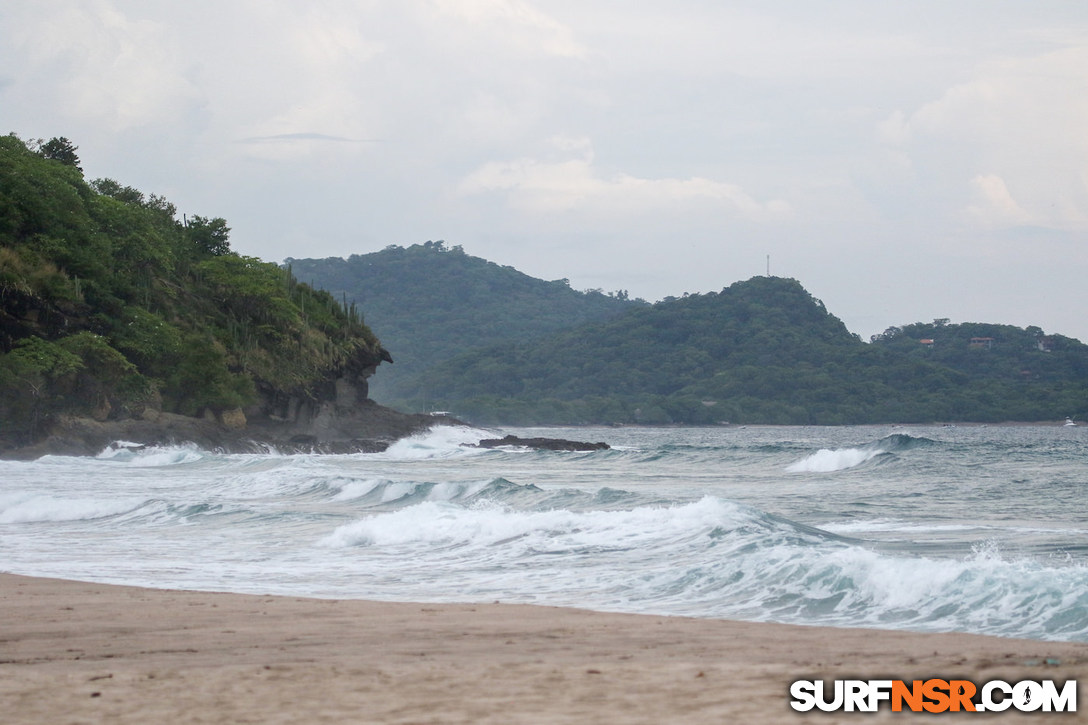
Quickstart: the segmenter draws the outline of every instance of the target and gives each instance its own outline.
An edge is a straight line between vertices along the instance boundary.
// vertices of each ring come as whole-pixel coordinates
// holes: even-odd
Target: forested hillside
[[[365,310],[367,323],[395,355],[396,365],[385,367],[372,383],[371,394],[377,401],[404,400],[404,382],[427,369],[469,349],[487,347],[504,342],[532,340],[594,320],[606,319],[645,302],[628,300],[625,291],[608,294],[597,291],[582,292],[571,289],[567,280],[545,281],[466,253],[458,246],[448,247],[442,242],[428,242],[407,247],[391,246],[380,252],[343,258],[311,259],[288,259],[286,263],[297,277]]]
[[[277,265],[232,253],[225,219],[193,216],[183,222],[170,202],[107,179],[85,181],[74,146],[65,139],[27,143],[10,134],[0,139],[0,447],[33,441],[59,414],[87,416],[102,420],[148,416],[158,410],[194,416],[205,414],[238,422],[243,408],[259,403],[269,415],[299,401],[328,397],[335,378],[350,374],[365,379],[385,353],[353,307],[345,309],[329,294],[301,283]]]
[[[1088,414],[1088,348],[1074,340],[1006,326],[944,326],[940,334],[925,325],[908,327],[866,345],[792,279],[757,277],[714,293],[692,295],[629,311],[621,316],[560,333],[539,342],[502,345],[457,356],[419,376],[406,405],[437,406],[484,423],[720,423],[838,424],[888,422],[1043,420]]]
[[[100,421],[152,420],[165,411],[239,427],[257,415],[283,440],[344,441],[354,451],[361,422],[340,415],[366,400],[367,378],[388,354],[362,319],[362,307],[399,359],[376,381],[386,401],[408,410],[444,409],[478,423],[722,423],[837,424],[887,422],[1046,420],[1088,416],[1088,346],[1034,327],[937,321],[891,328],[864,344],[795,280],[759,276],[712,293],[667,299],[652,306],[625,293],[577,292],[564,280],[545,282],[434,242],[343,259],[291,260],[286,268],[232,252],[225,219],[179,215],[169,201],[108,179],[84,180],[75,146],[65,139],[26,143],[12,135],[0,138],[0,451],[33,441],[65,415]],[[402,434],[431,423],[386,411],[379,427]]]

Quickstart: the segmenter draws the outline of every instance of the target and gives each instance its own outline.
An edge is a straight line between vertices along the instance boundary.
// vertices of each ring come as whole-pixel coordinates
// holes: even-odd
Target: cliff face
[[[375,371],[381,359],[368,366],[362,366],[363,359],[361,355],[357,363],[338,377],[327,379],[314,395],[289,394],[283,391],[268,390],[258,395],[259,401],[240,412],[245,418],[244,427],[238,428],[238,434],[247,440],[264,442],[283,450],[308,450],[334,452],[383,450],[393,440],[433,426],[439,420],[432,416],[404,414],[377,404],[368,398],[368,379]],[[220,415],[221,423],[229,423]]]
[[[354,306],[342,305],[327,293],[299,283],[287,269],[231,252],[225,220],[178,216],[172,203],[105,179],[85,182],[74,153],[57,160],[12,136],[0,137],[0,451],[33,447],[68,435],[76,448],[82,435],[93,447],[111,426],[129,440],[156,442],[190,439],[236,449],[247,437],[282,443],[297,438],[311,443],[358,440],[352,419],[373,436],[382,432],[364,423],[378,414],[368,399],[368,380],[382,361],[392,361]],[[379,415],[389,430],[378,438],[385,439],[421,423],[389,413]]]

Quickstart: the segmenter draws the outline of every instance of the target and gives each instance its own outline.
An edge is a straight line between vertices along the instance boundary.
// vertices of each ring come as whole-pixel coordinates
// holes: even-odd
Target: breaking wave
[[[801,460],[787,466],[786,470],[791,473],[810,472],[824,473],[850,469],[882,457],[917,448],[933,445],[935,441],[925,438],[919,438],[904,434],[895,434],[862,446],[838,449],[821,449]]]
[[[919,630],[952,630],[1032,638],[1088,641],[1088,534],[1077,512],[1085,478],[1083,440],[1044,429],[940,432],[929,438],[859,429],[683,429],[595,431],[592,439],[615,438],[612,450],[579,454],[473,448],[491,430],[440,428],[398,442],[382,453],[339,455],[222,454],[187,446],[144,447],[120,442],[93,458],[46,457],[33,462],[0,461],[0,568],[23,573],[152,586],[421,601],[505,601],[586,607],[605,610]],[[820,475],[787,475],[847,471],[830,487]]]
[[[714,497],[687,503],[613,510],[523,509],[481,500],[465,505],[450,501],[424,501],[341,525],[316,543],[319,547],[341,551],[343,559],[363,567],[374,587],[385,581],[427,579],[429,591],[436,585],[427,572],[443,572],[440,588],[449,599],[517,596],[515,601],[587,605],[604,609],[817,623],[844,626],[905,627],[922,630],[969,630],[1009,636],[1074,639],[1088,637],[1088,568],[1006,556],[994,548],[980,547],[965,559],[939,559],[878,550],[863,543]]]

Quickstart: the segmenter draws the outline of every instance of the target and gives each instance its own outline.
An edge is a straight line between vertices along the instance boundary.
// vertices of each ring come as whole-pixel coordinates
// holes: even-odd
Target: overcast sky
[[[235,250],[266,259],[342,256],[438,239],[540,278],[569,278],[574,288],[625,289],[648,300],[714,290],[765,272],[795,278],[863,338],[891,326],[937,318],[1032,325],[1088,341],[1088,2],[1067,0],[757,1],[527,0],[7,0],[0,7],[0,129],[27,138],[66,136],[77,144],[87,178],[109,177],[173,201],[183,213],[227,218]]]

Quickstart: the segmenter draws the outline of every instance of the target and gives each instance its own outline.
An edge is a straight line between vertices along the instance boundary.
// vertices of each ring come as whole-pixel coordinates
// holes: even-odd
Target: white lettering
[[[867,711],[872,712],[876,712],[879,708],[880,702],[886,700],[890,701],[892,684],[892,680],[869,680],[870,689],[868,699],[868,706]]]
[[[844,682],[840,680],[834,681],[834,699],[830,702],[826,701],[824,692],[825,686],[824,680],[816,681],[817,692],[816,697],[816,705],[820,710],[828,712],[837,710],[842,707],[844,700]]]
[[[923,709],[935,712],[973,707],[976,712],[1003,712],[1013,707],[1021,712],[1075,712],[1077,708],[1077,680],[1067,680],[1060,687],[1052,680],[1023,680],[1014,684],[1001,680],[990,680],[979,687],[977,699],[972,703],[967,700],[965,693],[975,686],[968,681],[954,680],[949,683],[942,680],[927,680],[923,692],[949,692],[949,696],[935,701],[932,697],[921,705],[907,692],[895,698],[896,702],[916,710]],[[883,702],[892,702],[895,689],[907,683],[903,681],[883,680],[796,680],[790,685],[791,707],[796,711],[807,712],[815,708],[827,712],[842,710],[848,712],[877,712]]]
[[[1012,700],[1017,709],[1024,712],[1029,712],[1037,710],[1042,706],[1042,688],[1037,682],[1026,680],[1017,683],[1013,688]]]
[[[1043,710],[1047,712],[1053,711],[1062,712],[1075,712],[1077,708],[1077,685],[1076,680],[1069,680],[1065,682],[1060,694],[1052,680],[1043,680],[1042,685],[1044,702]]]
[[[844,697],[845,711],[849,712],[856,711],[868,711],[867,703],[868,697],[867,693],[869,688],[867,681],[861,680],[847,680],[844,684]]]
[[[1006,711],[1013,703],[1012,698],[1013,688],[1009,683],[999,680],[993,680],[984,685],[981,692],[981,698],[985,711]],[[1002,693],[1002,699],[995,701],[993,697],[993,693],[996,689]]]
[[[812,709],[816,705],[815,688],[815,684],[811,681],[798,680],[792,683],[790,689],[790,693],[793,698],[790,704],[793,709],[802,712],[806,712]]]

